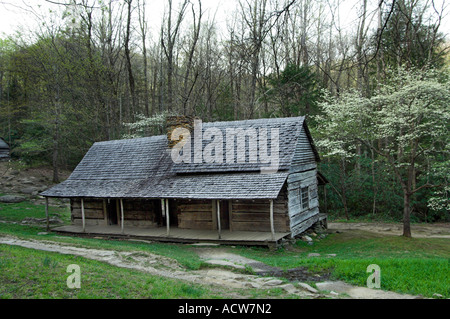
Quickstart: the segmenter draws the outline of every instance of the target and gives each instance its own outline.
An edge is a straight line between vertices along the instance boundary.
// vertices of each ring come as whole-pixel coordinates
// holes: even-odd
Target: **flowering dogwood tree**
[[[423,188],[435,188],[435,196],[429,198],[430,207],[448,207],[447,189],[448,191],[447,178],[449,158],[450,88],[449,75],[430,71],[413,71],[397,70],[386,83],[380,85],[376,93],[370,98],[363,97],[357,92],[348,92],[337,98],[328,97],[321,105],[323,114],[317,117],[319,124],[318,129],[324,137],[317,144],[327,156],[350,157],[355,156],[356,145],[363,145],[377,154],[379,159],[385,161],[391,169],[403,193],[403,236],[411,237],[410,221],[411,205],[411,196]],[[421,180],[425,181],[418,185],[417,180],[418,171],[425,175]]]

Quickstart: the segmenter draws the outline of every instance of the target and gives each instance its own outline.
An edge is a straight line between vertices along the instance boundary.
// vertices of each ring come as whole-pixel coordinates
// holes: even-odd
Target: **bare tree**
[[[171,112],[174,107],[173,103],[174,99],[173,88],[174,66],[174,60],[175,46],[178,35],[180,30],[181,24],[185,16],[185,13],[189,3],[189,0],[184,0],[180,7],[176,16],[175,24],[173,24],[173,0],[168,0],[168,11],[161,27],[161,43],[163,50],[165,56],[167,61],[167,111]]]

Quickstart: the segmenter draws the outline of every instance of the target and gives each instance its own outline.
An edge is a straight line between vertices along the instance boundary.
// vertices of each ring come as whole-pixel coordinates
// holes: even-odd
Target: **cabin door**
[[[106,203],[106,209],[107,213],[108,225],[118,225],[118,200],[112,199],[108,199]]]

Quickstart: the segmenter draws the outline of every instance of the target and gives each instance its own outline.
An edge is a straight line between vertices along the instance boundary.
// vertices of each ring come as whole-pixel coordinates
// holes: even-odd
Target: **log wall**
[[[177,208],[178,228],[189,229],[204,229],[211,230],[216,228],[215,223],[213,223],[213,202],[210,200],[177,200]]]
[[[124,217],[124,226],[135,226],[156,227],[160,222],[160,208],[155,206],[160,205],[160,201],[156,200],[145,200],[123,199]],[[86,225],[108,225],[106,206],[103,199],[97,199],[85,198],[84,203],[85,219]],[[71,199],[71,215],[72,223],[76,225],[82,225],[81,200],[79,199]],[[118,224],[120,225],[120,208],[119,199],[110,199],[114,211],[117,215]]]
[[[293,237],[303,232],[313,225],[314,223],[318,221],[319,211],[319,207],[317,185],[317,169],[307,171],[303,172],[293,173],[288,176],[288,195],[289,215],[291,236]],[[308,206],[303,208],[300,189],[308,186]]]
[[[84,205],[85,221],[86,225],[107,225],[107,223],[103,208],[103,199],[95,199],[85,198],[84,201]],[[71,199],[71,220],[74,225],[82,225],[81,199]]]
[[[161,215],[157,213],[161,211],[157,208],[161,205],[159,200],[145,200],[127,199],[123,199],[124,217],[124,226],[136,226],[153,227],[157,227],[160,222]]]
[[[258,199],[254,200],[231,200],[231,210],[230,229],[238,231],[256,231],[269,232],[271,231],[270,222],[270,201],[266,199]],[[274,226],[275,232],[289,232],[289,223],[288,212],[287,195],[284,187],[278,198],[274,200]]]

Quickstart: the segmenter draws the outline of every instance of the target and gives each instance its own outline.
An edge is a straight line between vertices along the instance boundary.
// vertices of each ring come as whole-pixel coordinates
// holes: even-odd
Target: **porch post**
[[[170,216],[169,211],[169,200],[167,199],[165,200],[166,210],[165,208],[166,214],[166,222],[167,232],[167,236],[171,235],[170,234],[170,221],[169,214]]]
[[[216,200],[217,210],[216,208],[217,213],[217,217],[218,233],[218,239],[221,239],[221,227],[220,210],[220,200]]]
[[[274,226],[273,207],[273,201],[271,198],[270,203],[270,224],[272,236],[272,240],[274,240],[275,236]]]
[[[162,217],[165,218],[165,200],[163,199],[161,199],[161,209]]]
[[[121,197],[120,201],[120,205],[121,217],[121,233],[124,234],[124,213],[123,204],[123,200]]]
[[[81,205],[82,221],[82,227],[84,233],[85,231],[85,215],[84,204],[84,200],[85,199],[81,198]]]
[[[108,223],[108,216],[107,212],[106,199],[103,199],[103,211],[104,223],[107,227]]]
[[[49,204],[48,197],[45,197],[45,206],[46,222],[46,231],[49,231]]]

